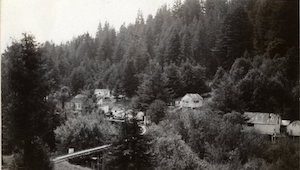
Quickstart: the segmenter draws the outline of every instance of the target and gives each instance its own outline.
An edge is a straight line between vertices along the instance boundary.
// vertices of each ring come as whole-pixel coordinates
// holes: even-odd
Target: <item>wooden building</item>
[[[247,128],[256,130],[258,133],[262,134],[266,134],[271,135],[280,134],[281,119],[280,115],[272,113],[268,113],[252,112],[245,112],[244,114],[247,120]]]
[[[191,108],[200,108],[203,104],[203,99],[199,94],[195,94],[189,93],[185,95],[180,101],[180,107]]]

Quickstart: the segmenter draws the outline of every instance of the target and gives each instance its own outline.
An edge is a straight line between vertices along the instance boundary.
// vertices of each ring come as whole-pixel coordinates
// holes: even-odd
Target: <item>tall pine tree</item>
[[[148,170],[152,169],[152,156],[149,150],[150,145],[149,144],[149,140],[147,136],[141,134],[140,128],[138,125],[137,120],[134,119],[130,120],[126,120],[122,128],[123,132],[121,137],[119,141],[113,144],[112,154],[108,156],[109,161],[108,165],[109,169],[122,170],[141,170],[139,169]]]
[[[14,42],[7,50],[2,57],[8,62],[6,66],[8,77],[7,83],[11,98],[10,103],[6,103],[12,106],[8,110],[8,119],[11,123],[10,131],[12,136],[12,141],[15,147],[14,153],[21,155],[21,162],[17,162],[18,169],[22,167],[23,169],[30,170],[51,169],[46,143],[49,147],[54,145],[53,140],[54,139],[53,132],[53,112],[51,112],[51,106],[47,98],[50,91],[50,89],[46,67],[41,56],[40,49],[34,40],[33,36],[24,34],[24,38],[19,42]]]

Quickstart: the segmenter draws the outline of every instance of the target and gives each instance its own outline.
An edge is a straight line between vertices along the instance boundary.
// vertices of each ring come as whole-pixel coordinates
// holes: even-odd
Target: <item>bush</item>
[[[146,113],[148,115],[150,115],[151,121],[156,123],[156,124],[164,118],[166,110],[166,103],[161,100],[155,100],[149,107],[149,108]]]
[[[30,144],[29,144],[24,147],[27,147],[27,151],[25,154],[24,150],[17,150],[13,155],[13,159],[10,165],[8,166],[12,169],[22,169],[26,166],[26,169],[34,170],[38,170],[42,169],[44,170],[48,170],[52,169],[53,166],[49,159],[50,155],[49,152],[49,148],[42,141],[39,137],[35,137]]]
[[[98,146],[110,142],[116,138],[118,134],[118,130],[109,122],[105,120],[103,116],[94,112],[87,115],[80,115],[76,117],[69,118],[66,122],[55,130],[56,139],[57,143],[58,151],[61,152],[67,151],[66,150],[71,147],[76,149],[74,150],[80,150]]]

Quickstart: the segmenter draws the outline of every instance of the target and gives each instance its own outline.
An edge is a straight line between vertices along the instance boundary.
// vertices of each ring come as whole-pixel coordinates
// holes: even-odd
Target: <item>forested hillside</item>
[[[138,12],[135,23],[121,26],[117,31],[107,23],[100,23],[95,38],[88,33],[81,35],[64,44],[54,44],[47,41],[43,46],[44,55],[48,58],[52,68],[53,77],[59,87],[66,85],[71,87],[73,93],[75,94],[81,89],[107,88],[114,89],[116,93],[125,94],[129,97],[136,96],[147,106],[155,99],[161,99],[165,101],[181,96],[187,92],[203,93],[209,91],[208,85],[213,81],[212,89],[224,102],[231,103],[221,107],[223,111],[232,110],[243,110],[277,112],[283,114],[288,118],[297,119],[298,91],[298,54],[297,35],[298,31],[297,10],[298,2],[294,0],[279,1],[265,0],[209,0],[205,1],[189,0],[182,2],[177,0],[172,7],[163,6],[158,10],[155,16],[151,15],[144,17],[141,11]],[[222,94],[218,92],[227,88],[235,93]]]

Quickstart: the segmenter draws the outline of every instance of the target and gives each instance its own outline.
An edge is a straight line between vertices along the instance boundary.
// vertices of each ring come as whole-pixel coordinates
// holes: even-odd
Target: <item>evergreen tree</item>
[[[180,53],[180,47],[181,45],[180,40],[179,33],[176,27],[176,25],[174,25],[170,28],[168,37],[167,42],[167,44],[164,57],[165,57],[165,61],[168,63],[172,63],[179,64],[181,62]]]
[[[185,94],[182,93],[182,85],[180,72],[178,67],[174,64],[169,64],[171,65],[166,66],[164,70],[164,75],[166,79],[165,86],[171,99],[176,99],[174,98],[180,97]]]
[[[114,62],[116,63],[122,60],[123,57],[126,51],[127,32],[127,28],[123,25],[120,27],[120,31],[116,38],[116,45],[114,51],[113,57],[112,57]]]
[[[228,70],[231,66],[236,58],[241,57],[246,50],[251,50],[252,47],[251,42],[251,33],[249,19],[242,4],[234,1],[236,5],[232,7],[225,19],[223,26],[222,24],[222,29],[216,42],[216,47],[214,50],[214,54],[217,59],[224,69]]]
[[[192,53],[191,40],[192,38],[189,30],[187,26],[185,26],[182,31],[181,36],[182,37],[180,50],[180,56],[181,54],[180,58],[182,58],[184,60],[191,59],[191,51]]]
[[[183,85],[182,90],[183,93],[197,93],[201,94],[206,92],[209,91],[209,90],[206,84],[205,83],[205,69],[202,67],[198,65],[194,66],[188,61],[184,63],[183,63],[181,67],[180,66],[181,76],[181,80]]]
[[[115,44],[116,34],[114,29],[111,29],[108,23],[106,23],[104,27],[104,29],[102,33],[103,38],[101,38],[102,42],[100,42],[99,46],[96,53],[97,56],[99,61],[105,61],[107,59],[111,60],[112,59],[113,51]]]
[[[174,3],[172,9],[172,15],[177,18],[179,18],[183,17],[183,8],[182,10],[183,6],[181,0],[178,0],[174,1]]]
[[[167,103],[169,99],[169,95],[166,88],[165,87],[165,78],[163,74],[161,74],[162,70],[161,66],[157,63],[153,62],[153,63],[149,65],[148,72],[144,74],[142,78],[142,82],[138,87],[137,93],[138,99],[138,101],[141,107],[140,109],[144,111],[146,111],[149,106],[155,99],[159,99]]]
[[[252,67],[252,63],[251,63],[250,59],[243,58],[239,58],[235,60],[235,61],[231,67],[230,72],[229,72],[234,82],[236,82],[244,78],[244,77]]]
[[[21,155],[21,162],[17,162],[19,168],[30,170],[50,169],[51,167],[47,150],[47,145],[53,147],[55,143],[52,143],[54,138],[53,131],[53,113],[48,99],[47,98],[51,90],[49,84],[46,67],[42,58],[40,49],[34,39],[31,35],[24,34],[24,38],[19,42],[14,42],[3,55],[3,57],[7,62],[6,68],[9,77],[7,81],[8,89],[11,95],[11,100],[7,104],[13,106],[8,108],[8,119],[11,124],[10,130],[12,137],[12,143],[14,144],[15,148],[14,152]]]
[[[201,8],[199,0],[186,0],[184,3],[182,9],[183,7],[183,21],[185,24],[189,24],[195,19],[199,19],[199,18],[202,13],[202,8]]]
[[[133,119],[131,120],[127,120],[124,124],[122,130],[123,130],[121,139],[117,142],[113,144],[113,149],[112,154],[108,156],[109,161],[108,165],[109,169],[124,170],[128,170],[153,169],[152,166],[152,159],[153,159],[151,154],[149,151],[149,142],[150,140],[146,136],[139,134],[141,133],[140,128],[138,125],[137,120]]]
[[[296,35],[298,31],[298,25],[296,19],[298,18],[297,9],[299,2],[296,0],[286,0],[280,1],[265,0],[261,1],[256,1],[253,11],[254,39],[254,46],[258,52],[261,54],[267,51],[272,58],[276,53],[280,54],[284,54],[287,49],[286,46],[297,46],[298,42]]]
[[[166,113],[166,103],[160,100],[157,100],[153,101],[149,107],[149,108],[146,113],[146,114],[150,116],[152,122],[155,122],[157,124],[163,119]]]
[[[145,41],[146,45],[147,51],[151,58],[153,58],[155,54],[154,48],[155,42],[155,37],[154,37],[152,28],[149,25],[146,29]]]
[[[207,41],[208,41],[208,38],[206,29],[201,21],[198,21],[195,31],[194,35],[191,41],[192,55],[193,59],[202,65],[210,66],[210,58],[209,54],[210,54]]]
[[[137,25],[141,24],[142,26],[144,24],[144,20],[143,15],[141,10],[138,10],[137,18],[136,19],[135,24]]]
[[[123,70],[121,74],[122,76],[120,84],[122,91],[124,91],[125,95],[129,97],[132,97],[135,93],[137,89],[138,83],[138,77],[137,79],[135,68],[132,61],[130,59],[128,62],[128,60],[124,62]]]
[[[77,94],[81,89],[82,91],[85,85],[86,77],[85,70],[83,66],[79,66],[78,68],[74,69],[72,73],[70,79],[71,77],[71,86],[72,92],[73,94]]]

